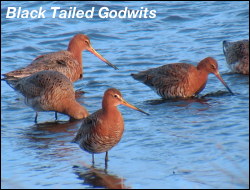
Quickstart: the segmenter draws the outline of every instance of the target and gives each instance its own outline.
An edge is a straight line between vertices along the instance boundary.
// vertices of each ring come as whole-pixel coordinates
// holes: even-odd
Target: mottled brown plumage
[[[72,84],[66,76],[59,72],[55,71],[40,71],[29,76],[21,79],[7,81],[14,89],[22,94],[25,98],[25,103],[29,106],[33,108],[36,112],[43,111],[53,111],[65,114],[75,119],[81,119],[86,117],[89,115],[87,110],[75,100],[75,92]],[[36,115],[35,122],[38,120]]]
[[[113,65],[107,60],[100,55],[91,45],[89,38],[85,35],[81,34],[77,34],[70,40],[67,51],[61,51],[47,54],[39,56],[35,59],[27,66],[21,69],[16,70],[3,74],[5,78],[9,79],[16,78],[22,78],[30,75],[36,72],[44,70],[55,70],[62,73],[69,78],[71,82],[73,82],[81,78],[83,74],[82,55],[82,51],[87,50],[95,55],[110,66],[116,69],[118,68]]]
[[[132,105],[127,102],[123,99],[121,94],[118,90],[114,88],[109,88],[104,94],[102,105],[102,109],[97,111],[85,118],[73,141],[78,144],[84,150],[92,154],[92,161],[94,164],[94,153],[106,152],[105,163],[107,163],[108,157],[108,151],[119,142],[122,136],[124,129],[124,121],[122,115],[119,111],[116,106],[122,104],[126,106],[144,113],[147,114],[147,113]]]
[[[223,80],[220,75],[218,69],[218,65],[215,59],[211,58],[212,57],[207,57],[198,63],[197,67],[191,64],[185,63],[178,63],[168,64],[155,68],[149,69],[145,71],[140,72],[137,74],[131,74],[133,78],[147,85],[157,92],[157,94],[166,99],[173,98],[184,98],[191,97],[196,95],[204,89],[206,84],[209,73],[213,73],[225,86],[229,90],[232,94],[232,92],[227,85]]]
[[[233,72],[238,73],[249,75],[249,40],[242,40],[234,42],[223,41],[223,50],[227,63],[228,66]]]

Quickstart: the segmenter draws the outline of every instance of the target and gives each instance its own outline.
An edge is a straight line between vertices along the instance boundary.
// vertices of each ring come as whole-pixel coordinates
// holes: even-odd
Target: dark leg
[[[108,160],[108,150],[105,155],[105,162],[109,161]]]
[[[105,158],[105,173],[107,171],[108,163],[108,151],[106,151]]]
[[[38,112],[36,112],[35,121],[36,124],[37,122]]]
[[[94,152],[92,155],[92,163],[94,166]]]
[[[55,112],[55,119],[57,122],[57,112]]]

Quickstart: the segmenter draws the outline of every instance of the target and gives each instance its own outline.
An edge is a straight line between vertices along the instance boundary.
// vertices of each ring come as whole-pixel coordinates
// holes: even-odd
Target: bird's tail
[[[145,81],[145,77],[146,75],[144,73],[140,72],[141,73],[133,74],[132,72],[131,76],[136,80],[140,81],[141,82]]]
[[[7,77],[0,79],[5,81],[6,81],[6,82],[10,87],[15,88],[15,87],[20,80],[20,78],[10,77]]]

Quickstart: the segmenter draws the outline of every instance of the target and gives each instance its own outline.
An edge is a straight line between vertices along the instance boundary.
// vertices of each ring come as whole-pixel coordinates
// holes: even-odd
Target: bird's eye
[[[215,65],[211,65],[212,69],[216,70],[216,66]]]
[[[86,39],[85,44],[88,45],[89,45],[89,43]]]
[[[116,94],[113,96],[116,98],[119,96]]]

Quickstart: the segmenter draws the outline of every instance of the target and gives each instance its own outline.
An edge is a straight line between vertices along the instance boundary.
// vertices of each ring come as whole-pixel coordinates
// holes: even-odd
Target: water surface
[[[113,69],[88,52],[83,52],[84,78],[74,83],[75,89],[80,89],[86,92],[79,100],[91,113],[100,108],[104,91],[110,87],[119,88],[126,100],[149,113],[149,116],[122,106],[118,106],[125,119],[125,130],[121,142],[108,153],[110,159],[107,171],[104,171],[104,154],[97,154],[95,168],[91,168],[91,155],[83,151],[75,144],[70,143],[82,121],[70,123],[67,116],[59,114],[59,121],[55,122],[53,112],[40,113],[38,119],[39,124],[34,124],[35,112],[23,103],[23,98],[5,83],[1,80],[1,174],[1,188],[89,188],[93,187],[120,188],[249,188],[249,77],[231,73],[226,64],[222,48],[222,40],[234,41],[249,38],[249,2],[145,2],[2,2],[1,20],[1,72],[5,73],[27,65],[38,55],[65,49],[71,37],[77,33],[84,33],[90,37],[93,47],[120,70]],[[186,100],[170,100],[164,101],[148,87],[132,78],[131,73],[173,62],[186,62],[194,64],[211,55],[218,61],[220,73],[235,95],[230,95],[225,88],[214,75],[210,75],[207,85],[197,98]],[[143,6],[157,11],[157,17],[153,19],[101,19],[96,16],[92,19],[5,19],[8,6],[20,6],[27,9],[37,9],[41,6],[48,10],[52,6],[59,6],[65,9],[75,6],[80,9],[87,10],[93,7],[97,9],[107,5],[110,9],[121,10],[126,6],[130,9],[140,10]]]

